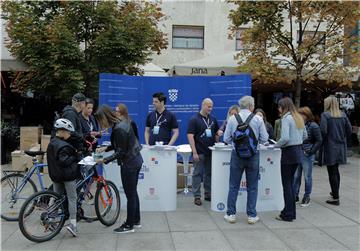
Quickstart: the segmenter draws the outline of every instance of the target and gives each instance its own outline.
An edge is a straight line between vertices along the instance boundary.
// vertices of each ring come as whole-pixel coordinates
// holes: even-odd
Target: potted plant
[[[19,127],[14,125],[14,124],[1,120],[1,164],[3,164],[8,163],[10,156],[11,152],[18,148],[19,147],[20,139],[20,132]]]

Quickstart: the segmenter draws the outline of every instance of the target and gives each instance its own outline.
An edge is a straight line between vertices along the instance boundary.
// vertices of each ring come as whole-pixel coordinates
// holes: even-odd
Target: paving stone
[[[286,244],[270,231],[258,229],[252,230],[243,230],[239,231],[225,230],[224,233],[226,237],[234,248],[236,250],[287,250],[290,248]]]
[[[360,250],[360,227],[358,226],[351,226],[347,227],[328,227],[320,228],[324,231],[338,241],[351,250],[357,251]]]
[[[130,234],[118,234],[118,237],[116,250],[171,250],[175,250],[170,233],[132,233]]]
[[[168,221],[170,228],[171,231],[192,231],[217,230],[217,226],[216,225],[212,220],[208,213],[209,212],[197,212],[193,211],[189,212],[190,211],[180,212],[168,212],[167,215]]]
[[[197,232],[171,232],[176,250],[233,250],[230,245],[221,232],[217,231],[201,231]]]
[[[330,236],[317,229],[311,228],[313,229],[275,229],[274,231],[277,236],[288,245],[291,249],[296,250],[348,250],[347,247],[335,240]]]

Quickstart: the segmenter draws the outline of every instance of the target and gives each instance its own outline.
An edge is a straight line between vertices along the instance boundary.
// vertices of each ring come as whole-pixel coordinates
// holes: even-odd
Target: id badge
[[[212,137],[212,134],[211,129],[206,129],[205,131],[206,137]]]
[[[159,131],[160,127],[158,126],[154,126],[153,130],[153,134],[156,135],[160,134],[159,133]]]

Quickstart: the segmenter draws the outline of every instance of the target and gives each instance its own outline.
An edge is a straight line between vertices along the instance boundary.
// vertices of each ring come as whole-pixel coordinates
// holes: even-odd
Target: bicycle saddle
[[[30,156],[35,157],[39,155],[43,155],[47,152],[41,151],[26,151],[28,150],[24,151],[24,153]]]

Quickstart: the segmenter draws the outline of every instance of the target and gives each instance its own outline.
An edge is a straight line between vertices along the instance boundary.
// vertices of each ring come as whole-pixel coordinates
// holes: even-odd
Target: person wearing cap
[[[56,135],[51,140],[47,149],[47,159],[49,175],[53,183],[55,193],[64,194],[65,190],[68,201],[68,205],[70,220],[70,224],[65,228],[75,237],[77,234],[76,222],[77,204],[76,179],[81,178],[80,170],[78,166],[80,158],[76,150],[68,141],[75,130],[71,121],[63,118],[56,120],[54,127],[56,131]]]
[[[80,118],[80,112],[84,109],[86,97],[82,94],[80,93],[76,93],[72,98],[72,104],[65,107],[62,112],[62,118],[69,119],[67,120],[71,121],[74,127],[74,132],[72,132],[69,141],[78,151],[82,151],[84,147],[84,142],[82,128]]]

